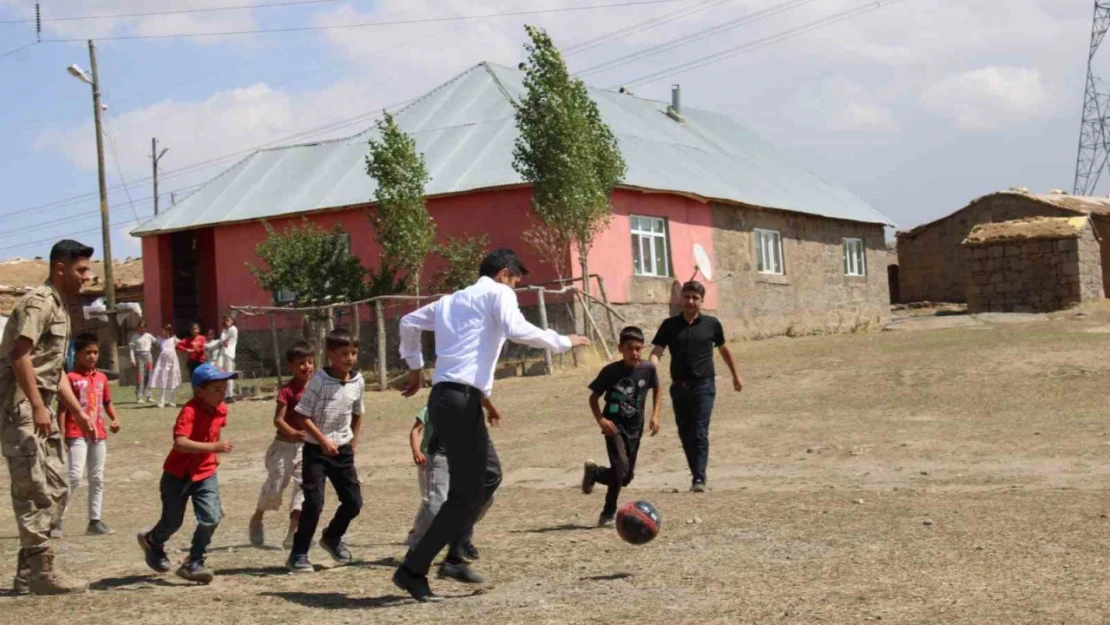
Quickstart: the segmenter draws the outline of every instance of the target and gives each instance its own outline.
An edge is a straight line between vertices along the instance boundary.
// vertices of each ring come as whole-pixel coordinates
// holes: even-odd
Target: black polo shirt
[[[672,358],[670,368],[672,381],[692,381],[714,377],[715,373],[713,354],[713,349],[725,344],[723,328],[718,319],[701,313],[692,323],[688,323],[683,315],[679,315],[664,320],[652,342],[654,346],[669,348]]]

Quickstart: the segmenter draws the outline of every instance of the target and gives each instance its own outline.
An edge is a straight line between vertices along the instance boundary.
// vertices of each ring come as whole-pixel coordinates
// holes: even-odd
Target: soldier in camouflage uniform
[[[0,445],[9,470],[13,509],[19,531],[20,543],[14,589],[19,593],[56,594],[85,591],[85,582],[67,578],[54,570],[54,553],[49,543],[51,523],[59,514],[68,490],[61,425],[54,418],[52,407],[57,399],[75,416],[82,429],[94,436],[96,431],[72,390],[63,369],[70,333],[70,322],[65,300],[77,296],[88,275],[92,248],[71,240],[56,243],[50,253],[50,272],[47,282],[21,298],[6,325],[0,345]]]

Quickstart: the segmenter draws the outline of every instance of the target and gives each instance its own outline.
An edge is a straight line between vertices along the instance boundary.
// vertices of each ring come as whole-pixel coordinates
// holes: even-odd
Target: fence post
[[[387,377],[386,346],[386,340],[387,338],[385,320],[382,303],[380,299],[374,302],[377,327],[377,374],[381,392],[387,391],[388,383]]]
[[[543,287],[536,289],[539,311],[540,328],[544,330],[548,330],[548,320],[545,301],[545,291]],[[544,353],[544,359],[547,375],[553,375],[553,365],[551,351],[545,348]]]
[[[282,376],[282,364],[280,356],[280,350],[276,326],[275,314],[272,311],[269,315],[270,319],[270,327],[275,367],[278,387],[281,387],[283,383]]]
[[[615,344],[619,344],[619,332],[615,323],[612,311],[606,308],[606,313],[611,332],[612,338]],[[598,282],[599,290],[602,300],[608,307],[612,305],[608,298],[603,277],[599,275],[596,276]]]
[[[356,304],[351,306],[351,331],[355,341],[360,341],[360,319],[359,306]]]
[[[585,295],[581,292],[575,290],[575,294],[578,298],[582,305],[585,317],[591,327],[596,334],[598,340],[601,344],[605,353],[607,360],[612,360],[613,356],[609,347],[589,310],[589,305]]]

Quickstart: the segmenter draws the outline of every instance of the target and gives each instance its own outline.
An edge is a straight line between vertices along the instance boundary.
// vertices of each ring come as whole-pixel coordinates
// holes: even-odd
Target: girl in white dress
[[[161,389],[161,393],[158,408],[164,408],[168,394],[169,398],[170,407],[175,407],[174,392],[182,383],[180,365],[176,349],[178,340],[174,335],[172,325],[168,324],[163,328],[163,337],[159,342],[160,354],[151,377],[150,388]]]

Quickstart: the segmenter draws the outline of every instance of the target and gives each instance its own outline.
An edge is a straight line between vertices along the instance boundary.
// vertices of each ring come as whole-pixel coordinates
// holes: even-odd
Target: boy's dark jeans
[[[709,426],[716,395],[715,378],[705,378],[700,380],[673,382],[670,391],[678,432],[687,460],[693,482],[705,483],[709,450]]]
[[[635,466],[641,439],[640,435],[631,435],[618,427],[618,435],[605,437],[606,446],[610,463],[610,467],[599,467],[592,476],[595,482],[608,486],[602,515],[614,515],[617,509],[618,499],[622,487],[628,486],[633,479]]]
[[[302,452],[302,490],[305,498],[294,539],[292,554],[307,555],[313,537],[315,533],[324,504],[324,489],[327,480],[331,482],[341,503],[322,535],[331,540],[336,540],[344,536],[352,520],[358,516],[363,503],[358,475],[355,468],[353,451],[350,445],[338,447],[338,455],[326,456],[319,445],[305,443]]]
[[[180,478],[164,472],[160,484],[162,512],[161,518],[148,535],[149,542],[160,547],[182,526],[187,502],[192,499],[194,512],[197,522],[189,555],[190,560],[203,559],[211,538],[221,519],[221,505],[217,478],[215,474],[203,480],[194,482],[187,478]]]

